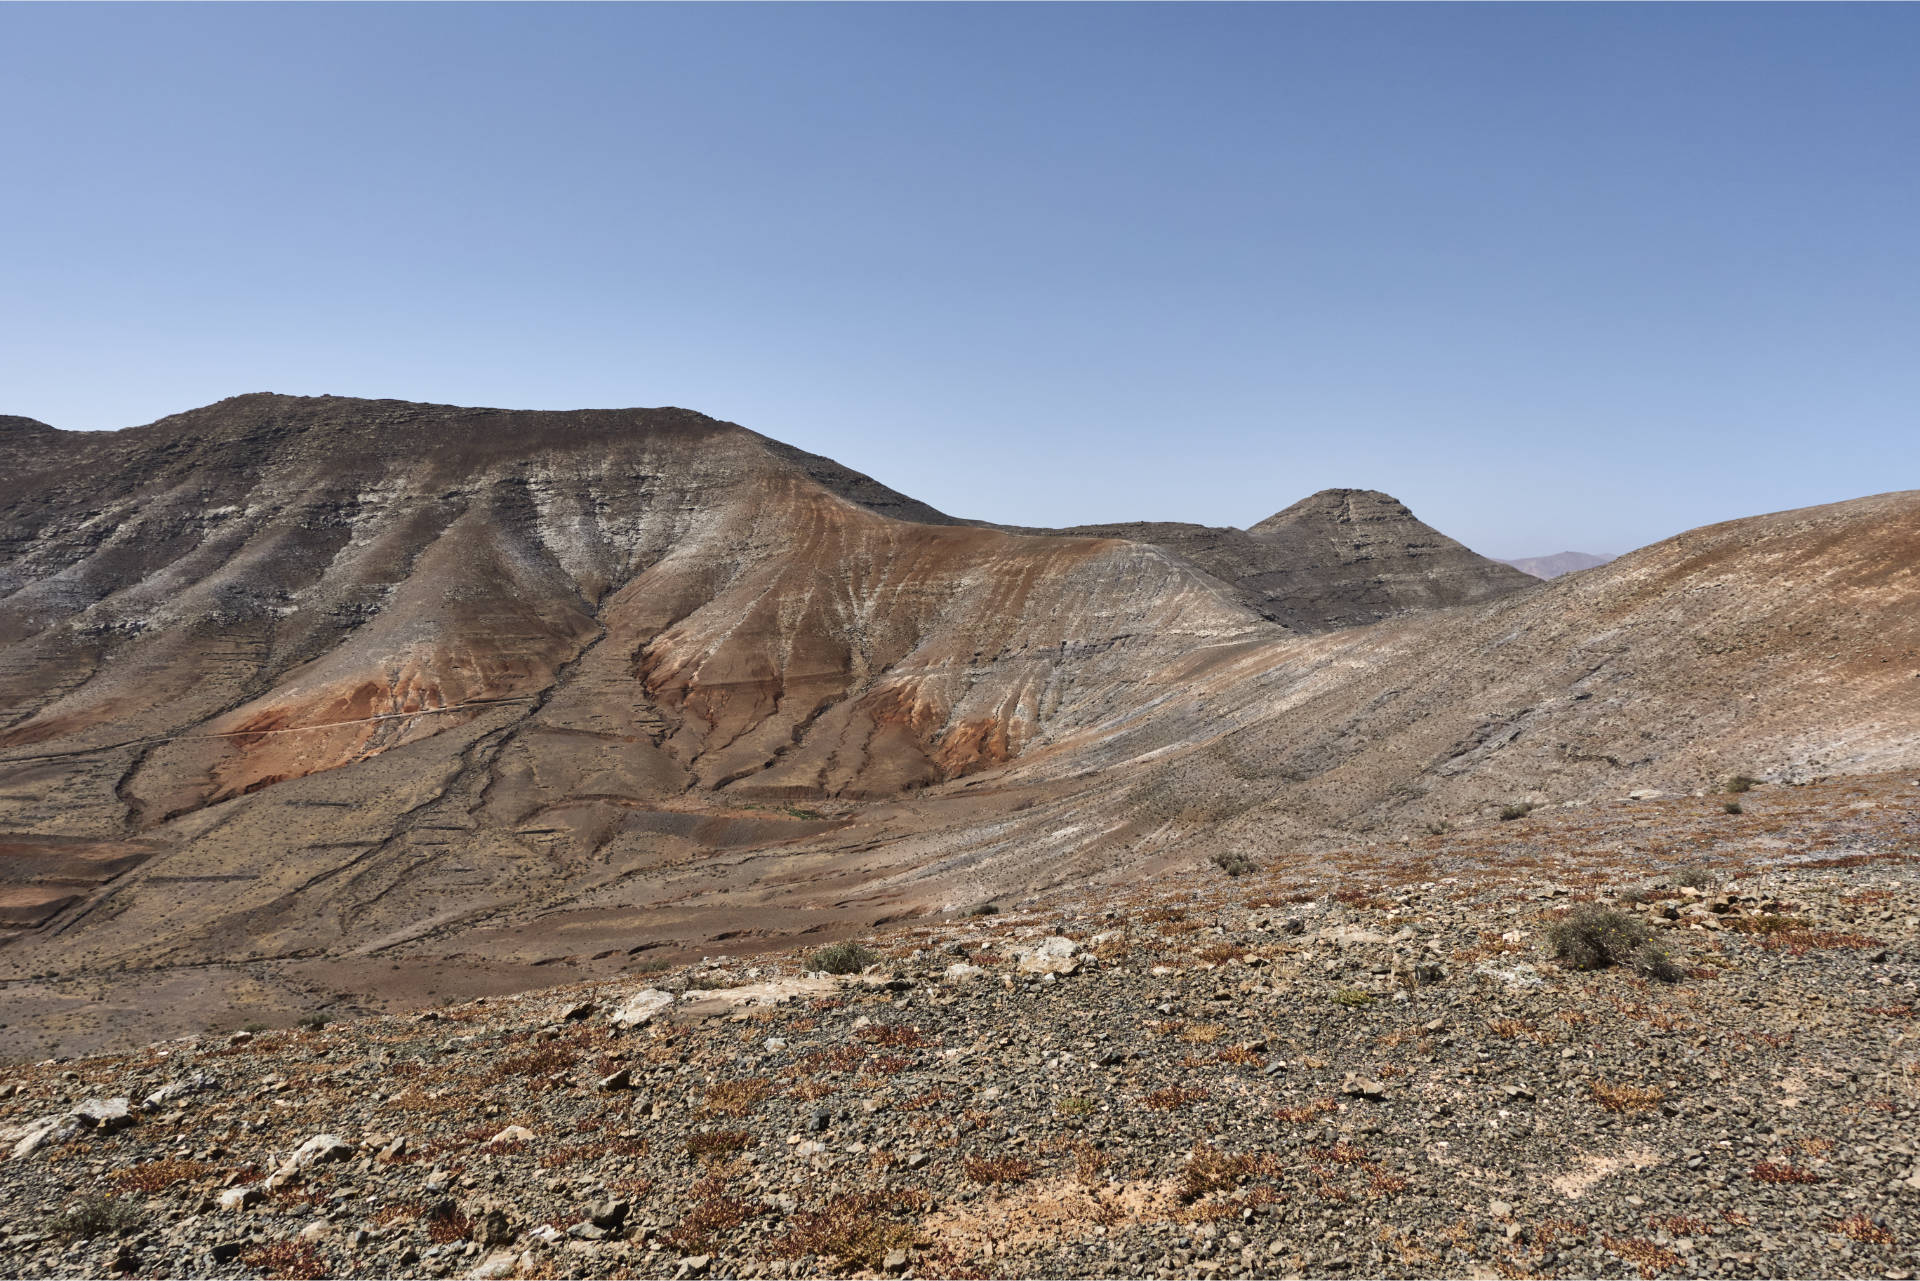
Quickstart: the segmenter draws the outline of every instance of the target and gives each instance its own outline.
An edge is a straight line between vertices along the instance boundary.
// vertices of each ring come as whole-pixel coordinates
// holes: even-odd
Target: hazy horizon
[[[1491,556],[1619,553],[1704,523],[1920,485],[1920,364],[1910,357],[1919,323],[1920,86],[1909,73],[1920,11],[1898,6],[389,7],[100,6],[0,7],[0,37],[16,56],[0,91],[0,142],[17,195],[0,212],[12,253],[0,265],[0,409],[74,430],[129,426],[254,389],[532,408],[681,404],[831,457],[944,510],[978,520],[1054,526],[1138,519],[1245,526],[1326,486],[1387,490],[1435,527]]]

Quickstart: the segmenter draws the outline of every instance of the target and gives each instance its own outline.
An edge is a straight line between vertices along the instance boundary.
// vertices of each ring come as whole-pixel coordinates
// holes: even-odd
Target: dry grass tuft
[[[707,1090],[703,1107],[706,1114],[739,1117],[748,1115],[761,1100],[778,1093],[771,1081],[765,1078],[745,1078],[717,1083]]]
[[[1680,1256],[1644,1238],[1628,1238],[1602,1237],[1602,1244],[1636,1267],[1644,1278],[1654,1278],[1665,1272],[1674,1272],[1682,1269],[1683,1261]]]
[[[869,1192],[833,1195],[822,1209],[793,1214],[789,1232],[773,1244],[774,1254],[790,1258],[810,1256],[834,1260],[842,1271],[876,1270],[891,1250],[911,1248],[921,1243],[913,1228],[886,1218],[887,1199]],[[943,1269],[934,1275],[955,1275],[950,1270]]]
[[[1755,1181],[1773,1184],[1809,1184],[1823,1182],[1822,1176],[1789,1164],[1770,1161],[1761,1161],[1752,1168],[1751,1176]]]
[[[159,1193],[180,1184],[191,1184],[211,1177],[216,1171],[215,1167],[207,1163],[177,1158],[166,1158],[117,1170],[108,1175],[108,1180],[115,1188],[149,1194]]]
[[[732,1156],[753,1146],[753,1135],[744,1131],[709,1131],[692,1135],[686,1141],[686,1150],[689,1155],[698,1158],[715,1158]]]
[[[1187,1200],[1193,1200],[1212,1192],[1233,1188],[1247,1178],[1273,1176],[1283,1172],[1285,1164],[1274,1154],[1230,1154],[1201,1141],[1194,1146],[1181,1177],[1181,1196]]]
[[[1156,1110],[1175,1110],[1186,1106],[1191,1103],[1205,1100],[1209,1096],[1206,1090],[1192,1087],[1174,1086],[1154,1091],[1146,1095],[1142,1100],[1145,1105]]]
[[[1891,1231],[1870,1219],[1866,1214],[1857,1212],[1832,1224],[1832,1230],[1852,1240],[1863,1244],[1890,1245],[1895,1243],[1896,1237]]]
[[[333,1270],[313,1244],[292,1240],[281,1240],[243,1252],[240,1261],[249,1268],[270,1278],[281,1278],[287,1281],[318,1281],[333,1274]]]
[[[1278,1120],[1291,1124],[1308,1123],[1338,1110],[1338,1103],[1334,1098],[1329,1097],[1312,1101],[1306,1104],[1290,1107],[1284,1106],[1276,1109],[1273,1115]]]
[[[1618,1113],[1638,1112],[1651,1110],[1659,1105],[1665,1098],[1664,1091],[1657,1087],[1639,1087],[1596,1080],[1591,1088],[1594,1097],[1604,1109]]]
[[[962,1169],[967,1178],[974,1182],[986,1185],[1023,1182],[1031,1178],[1034,1172],[1033,1163],[1021,1158],[1008,1156],[997,1158],[967,1157],[962,1160]]]
[[[683,1253],[697,1253],[711,1250],[718,1236],[739,1227],[750,1219],[764,1213],[766,1207],[761,1203],[730,1194],[725,1180],[710,1176],[697,1182],[689,1192],[694,1205],[675,1227],[661,1235],[665,1242]]]

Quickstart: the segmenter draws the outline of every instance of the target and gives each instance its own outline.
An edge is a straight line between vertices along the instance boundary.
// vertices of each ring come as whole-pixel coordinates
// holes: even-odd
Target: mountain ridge
[[[1543,584],[1470,553],[1376,491],[1323,491],[1244,531],[1164,524],[1021,531],[957,521],[842,465],[686,409],[531,412],[255,395],[119,432],[0,436],[15,484],[0,500],[0,981],[48,972],[39,1027],[99,1028],[123,970],[165,975],[186,1006],[256,977],[418,1001],[456,974],[503,989],[616,971],[630,953],[737,949],[1045,888],[1186,873],[1200,860],[1489,821],[1514,804],[1578,804],[1636,789],[1697,790],[1734,771],[1789,781],[1918,760],[1920,633],[1914,601],[1920,495],[1899,493],[1691,531],[1592,571]]]

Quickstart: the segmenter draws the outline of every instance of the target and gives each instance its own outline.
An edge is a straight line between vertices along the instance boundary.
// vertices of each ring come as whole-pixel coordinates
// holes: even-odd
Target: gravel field
[[[1758,790],[1741,797],[1648,798],[1257,867],[1236,877],[1210,865],[1159,883],[905,922],[870,938],[856,973],[822,974],[819,953],[709,962],[592,985],[318,1027],[212,1032],[126,1054],[0,1068],[1,1272],[26,1276],[1480,1276],[1912,1276],[1920,1243],[1920,958],[1913,781],[1892,777]],[[1599,911],[1638,948],[1626,963],[1579,971],[1553,958],[1556,937]]]

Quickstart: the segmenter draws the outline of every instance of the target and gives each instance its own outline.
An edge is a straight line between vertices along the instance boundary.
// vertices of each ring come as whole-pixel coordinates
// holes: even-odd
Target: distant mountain
[[[1567,551],[1547,556],[1509,559],[1499,561],[1539,579],[1552,579],[1568,573],[1594,568],[1611,562],[1616,558],[1611,555],[1596,555],[1580,552]]]
[[[1167,522],[1127,522],[1053,530],[1021,529],[1023,533],[1119,538],[1160,547],[1225,584],[1237,600],[1262,616],[1298,632],[1314,633],[1368,624],[1411,613],[1487,601],[1538,585],[1506,565],[1482,556],[1424,523],[1392,495],[1369,490],[1327,488],[1244,530]]]

